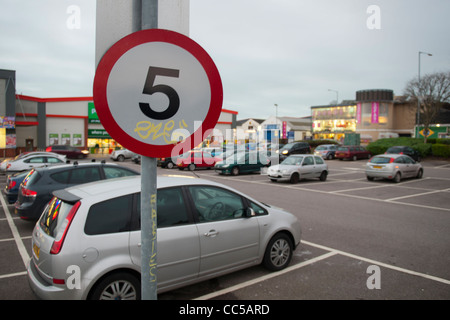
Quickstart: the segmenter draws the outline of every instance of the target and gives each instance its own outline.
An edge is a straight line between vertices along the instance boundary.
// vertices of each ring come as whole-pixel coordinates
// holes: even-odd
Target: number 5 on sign
[[[159,29],[147,29],[128,35],[113,45],[105,54],[98,65],[94,81],[94,102],[100,121],[113,139],[130,150],[147,157],[169,157],[173,148],[181,144],[177,150],[190,150],[193,146],[194,136],[202,136],[215,127],[221,112],[223,96],[222,85],[219,73],[212,59],[196,42],[181,34],[171,31]],[[169,135],[171,131],[182,128],[187,133],[184,140],[174,142]],[[159,96],[164,96],[169,100],[163,99]]]

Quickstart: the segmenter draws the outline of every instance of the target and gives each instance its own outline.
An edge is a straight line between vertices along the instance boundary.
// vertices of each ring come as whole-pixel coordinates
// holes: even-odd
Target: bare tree
[[[450,103],[450,72],[437,72],[439,73],[428,74],[420,79],[420,85],[417,78],[409,81],[405,89],[404,94],[409,98],[411,102],[420,103],[420,109],[419,113],[420,117],[420,121],[423,125],[425,131],[429,130],[429,126],[434,122],[444,104]],[[425,137],[425,144],[427,140],[427,137]]]

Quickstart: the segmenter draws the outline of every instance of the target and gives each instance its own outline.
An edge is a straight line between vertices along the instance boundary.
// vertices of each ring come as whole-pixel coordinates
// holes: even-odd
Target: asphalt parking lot
[[[302,243],[296,251],[289,268],[277,273],[271,273],[260,267],[254,267],[212,280],[162,294],[158,298],[162,300],[175,299],[283,300],[312,299],[441,299],[446,300],[450,298],[450,258],[448,254],[450,247],[450,162],[440,161],[424,161],[424,175],[422,179],[405,180],[397,184],[384,180],[367,181],[364,172],[365,161],[332,161],[327,161],[330,171],[328,178],[324,183],[318,180],[304,180],[295,185],[283,182],[273,183],[263,174],[249,174],[237,176],[222,176],[211,170],[182,171],[158,168],[158,174],[187,175],[214,180],[233,187],[267,203],[281,207],[297,215],[302,223],[303,236]],[[30,242],[33,224],[14,217],[13,206],[7,205],[2,195],[0,215],[0,300],[36,299],[28,286],[25,266],[31,254]],[[0,178],[0,188],[4,187],[6,178],[3,174]],[[140,167],[128,161],[122,165],[136,168]]]

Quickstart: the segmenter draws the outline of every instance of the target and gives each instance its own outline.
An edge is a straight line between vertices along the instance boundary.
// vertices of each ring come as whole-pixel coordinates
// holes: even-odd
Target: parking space
[[[425,164],[425,173],[422,179],[404,180],[398,184],[382,180],[369,181],[365,178],[364,161],[328,161],[330,173],[326,182],[315,180],[303,180],[296,184],[285,182],[271,182],[265,174],[247,174],[236,176],[220,175],[212,170],[181,171],[158,168],[158,174],[199,177],[224,183],[257,198],[292,211],[300,202],[304,206],[299,215],[303,224],[303,242],[296,251],[289,268],[277,273],[270,273],[262,267],[255,267],[205,282],[159,295],[160,300],[179,299],[387,299],[450,299],[450,276],[448,268],[448,226],[450,206],[450,166],[446,164]],[[1,198],[0,224],[0,299],[36,299],[27,284],[25,264],[31,254],[30,241],[33,223],[21,220],[14,216],[12,207]],[[373,223],[379,219],[376,212],[377,208],[382,211],[380,216],[387,225],[395,223],[393,219],[394,214],[411,214],[411,225],[429,219],[435,234],[430,234],[429,230],[419,231],[423,226],[417,225],[396,243],[390,238],[398,226],[394,225],[387,227]],[[375,265],[380,268],[382,276],[382,290],[369,290],[367,286],[368,267]],[[423,247],[430,247],[429,243],[436,243],[436,248],[430,248],[422,258],[416,253],[424,251],[422,247],[412,248],[408,241],[415,231],[418,238],[423,234],[428,235]],[[343,221],[345,204],[350,204],[357,217],[352,214],[351,220]],[[354,244],[355,240],[370,236],[381,239],[374,242]],[[334,235],[329,225],[348,230]],[[138,165],[126,161],[123,165],[139,169]],[[4,188],[5,176],[0,176],[0,187]],[[368,206],[370,212],[360,212]],[[425,241],[417,238],[418,244]],[[360,224],[362,218],[368,219]]]

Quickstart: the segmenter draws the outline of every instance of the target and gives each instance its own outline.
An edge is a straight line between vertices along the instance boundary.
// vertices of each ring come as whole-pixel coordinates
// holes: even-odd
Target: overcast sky
[[[355,91],[365,89],[392,89],[396,95],[401,95],[407,82],[418,75],[418,51],[426,51],[434,56],[421,55],[421,74],[450,70],[450,42],[448,36],[450,29],[450,0],[190,0],[190,37],[201,45],[215,61],[222,78],[224,94],[223,108],[239,111],[238,119],[251,118],[265,118],[275,114],[274,104],[278,104],[278,116],[310,116],[310,106],[325,105],[336,99],[336,89],[340,100],[355,99]],[[43,98],[54,97],[92,96],[92,84],[95,72],[95,0],[0,0],[0,69],[16,70],[16,93]],[[81,19],[78,26],[71,19],[74,13],[72,5],[79,9]]]

